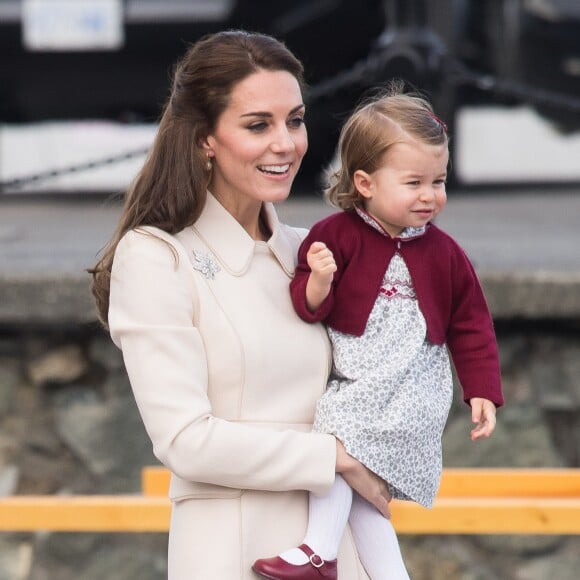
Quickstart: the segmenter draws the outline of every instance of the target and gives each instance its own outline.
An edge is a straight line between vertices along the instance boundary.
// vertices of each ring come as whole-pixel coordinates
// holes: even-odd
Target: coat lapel
[[[200,261],[200,267],[215,274],[215,267],[210,256],[214,256],[219,266],[231,274],[237,276],[241,276],[248,270],[253,257],[256,243],[228,211],[208,192],[205,206],[200,216],[194,225],[177,236],[193,255],[194,260]],[[290,276],[294,275],[296,246],[288,237],[288,228],[280,223],[272,203],[264,203],[264,215],[272,233],[271,239],[266,242],[283,269]],[[201,249],[194,239],[196,236],[205,246],[205,251]]]

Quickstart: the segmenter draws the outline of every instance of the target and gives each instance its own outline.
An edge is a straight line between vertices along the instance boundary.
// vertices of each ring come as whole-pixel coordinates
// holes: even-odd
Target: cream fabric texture
[[[288,285],[294,270],[297,249],[306,232],[280,224],[272,205],[265,204],[264,212],[274,234],[267,243],[254,241],[210,193],[197,224],[173,236],[151,227],[128,232],[118,245],[112,270],[109,326],[114,343],[121,348],[134,395],[156,456],[172,471],[170,494],[173,506],[169,543],[169,580],[231,580],[256,578],[249,568],[256,558],[270,556],[298,544],[305,533],[307,522],[307,490],[322,495],[334,481],[335,441],[331,435],[310,433],[316,402],[324,390],[331,365],[329,341],[323,326],[304,324],[292,310]],[[340,576],[349,580],[366,579],[348,531],[340,549]]]

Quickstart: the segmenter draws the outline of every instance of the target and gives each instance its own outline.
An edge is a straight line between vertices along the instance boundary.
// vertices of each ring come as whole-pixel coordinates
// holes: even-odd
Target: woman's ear
[[[371,175],[366,172],[362,170],[356,170],[353,176],[353,182],[356,189],[361,196],[367,199],[372,198],[373,194],[373,180]]]
[[[199,139],[199,144],[204,151],[207,157],[215,155],[214,154],[212,143],[212,137],[208,135]]]

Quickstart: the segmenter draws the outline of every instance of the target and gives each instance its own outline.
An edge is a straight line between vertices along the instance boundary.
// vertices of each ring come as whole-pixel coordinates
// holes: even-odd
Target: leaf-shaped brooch
[[[213,255],[207,251],[207,253],[193,250],[194,257],[193,268],[198,271],[207,279],[214,279],[216,273],[220,271],[220,266],[216,262]]]

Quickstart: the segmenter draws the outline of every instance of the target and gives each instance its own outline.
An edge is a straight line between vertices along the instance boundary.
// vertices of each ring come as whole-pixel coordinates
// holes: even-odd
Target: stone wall
[[[120,354],[85,308],[82,316],[66,316],[57,304],[58,320],[37,316],[34,322],[15,321],[6,305],[0,325],[0,494],[128,493],[140,491],[140,467],[156,463],[133,401]],[[444,438],[445,465],[450,466],[485,467],[580,467],[580,317],[535,311],[535,315],[503,312],[496,319],[507,405],[499,411],[497,431],[491,439],[474,443],[469,440],[470,418],[458,390]],[[166,534],[114,534],[0,533],[0,580],[160,580],[166,577]],[[580,566],[580,536],[402,536],[402,548],[413,580],[576,580]],[[487,290],[493,307],[505,293],[489,284]],[[555,300],[553,308],[561,308],[562,300]]]

